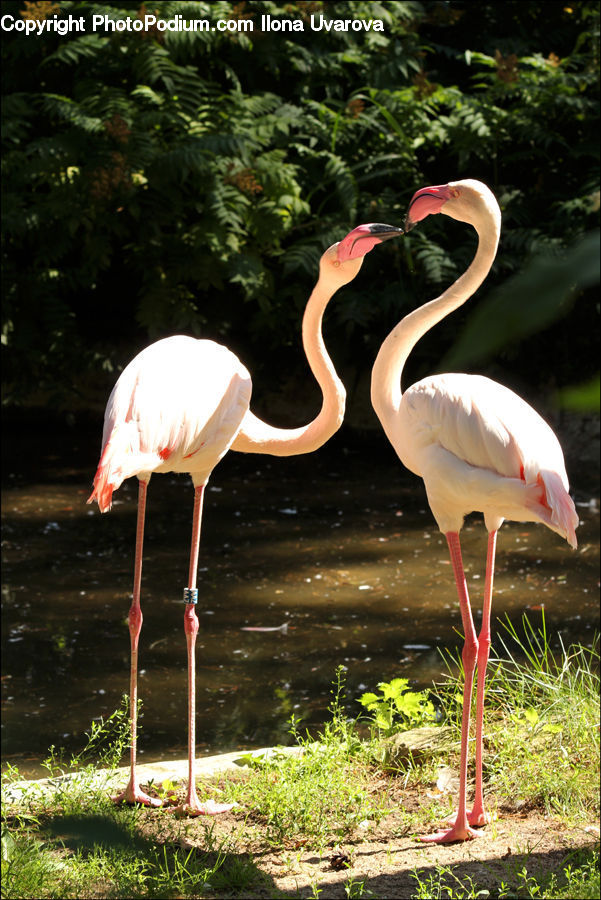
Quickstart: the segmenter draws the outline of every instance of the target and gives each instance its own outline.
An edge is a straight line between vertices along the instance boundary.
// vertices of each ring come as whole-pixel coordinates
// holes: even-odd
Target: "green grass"
[[[24,900],[28,898],[131,897],[189,897],[243,895],[264,879],[248,854],[241,853],[226,840],[215,836],[212,820],[204,820],[198,826],[201,836],[198,847],[187,840],[188,826],[167,813],[153,817],[140,807],[114,806],[106,782],[98,778],[97,765],[87,761],[91,754],[105,763],[116,767],[128,739],[127,697],[107,720],[93,723],[84,749],[66,763],[64,753],[52,746],[44,764],[50,775],[56,778],[69,768],[76,773],[72,780],[58,780],[51,798],[38,795],[17,804],[2,800],[2,900]],[[19,780],[19,771],[10,767],[3,776],[3,790]]]
[[[300,735],[293,721],[292,730],[304,753],[296,756],[275,753],[264,759],[248,758],[252,765],[244,776],[221,776],[211,789],[239,804],[234,831],[224,836],[213,819],[178,820],[167,811],[113,806],[93,764],[81,754],[71,761],[78,773],[76,780],[67,781],[50,797],[3,803],[2,850],[2,898],[107,897],[221,897],[282,896],[261,870],[262,854],[279,854],[284,870],[301,850],[323,851],[343,842],[360,842],[373,826],[385,827],[392,803],[387,789],[402,791],[405,784],[419,785],[422,798],[433,781],[434,763],[410,764],[394,778],[376,768],[375,740],[360,741],[356,724],[347,720],[343,705],[343,669],[337,670],[329,719],[317,741]],[[552,655],[544,628],[536,632],[525,619],[522,635],[506,624],[503,659],[491,659],[486,711],[485,790],[504,802],[507,797],[517,806],[548,813],[568,826],[589,824],[599,819],[598,654],[578,645]],[[598,850],[571,851],[550,873],[537,868],[535,851],[481,863],[475,876],[454,865],[414,871],[414,898],[590,898],[599,896]],[[125,708],[91,730],[86,750],[114,763],[126,744],[127,725]],[[396,809],[395,837],[422,831],[425,822],[441,815],[441,801],[435,800],[415,813]],[[447,714],[447,723],[459,728],[461,689],[455,675],[437,688],[438,704]],[[343,885],[347,897],[375,897],[366,879],[353,878],[350,872]],[[53,775],[66,768],[62,755],[53,748],[46,765]],[[8,786],[20,776],[14,768],[4,778]],[[447,751],[449,765],[456,765],[455,752]],[[327,892],[314,883],[314,896]]]
[[[493,890],[480,886],[470,875],[457,874],[459,866],[436,866],[434,872],[424,876],[416,869],[413,876],[417,885],[410,900],[485,900],[492,897],[504,900],[539,898],[537,900],[591,900],[600,896],[599,851],[595,849],[571,854],[563,862],[558,871],[537,877],[529,875],[525,866],[506,880],[499,879]]]
[[[507,619],[503,624],[502,655],[489,661],[484,728],[487,745],[484,761],[484,776],[490,790],[501,796],[513,798],[516,807],[536,808],[571,822],[585,820],[599,814],[599,657],[597,636],[592,649],[581,646],[561,647],[559,652],[553,653],[550,648],[543,614],[540,629],[535,629],[524,615],[521,635]],[[441,692],[441,702],[446,709],[454,709],[457,724],[461,713],[461,687],[454,676]]]
[[[240,780],[233,779],[223,785],[227,800],[238,802],[248,810],[248,824],[260,823],[267,841],[273,846],[283,846],[300,839],[305,846],[320,849],[331,839],[340,840],[352,834],[362,822],[378,823],[387,813],[386,799],[372,792],[373,772],[367,761],[364,747],[356,735],[354,725],[347,721],[342,705],[343,670],[340,666],[336,674],[334,698],[330,707],[331,718],[317,741],[299,734],[293,721],[292,730],[297,744],[303,748],[303,754],[295,757],[276,752],[263,760],[255,760],[253,778]]]
[[[187,845],[185,838],[186,825],[157,817],[158,827],[149,828],[145,813],[137,809],[117,808],[106,798],[87,794],[80,797],[79,812],[66,815],[59,808],[40,817],[37,832],[44,840],[35,839],[31,828],[18,828],[8,815],[3,834],[2,897],[8,900],[39,897],[75,898],[84,896],[111,897],[200,897],[208,893],[219,896],[244,895],[262,881],[262,875],[248,854],[241,854],[223,841],[215,841],[210,824],[201,823],[201,847]],[[71,809],[76,807],[76,799],[72,798]]]

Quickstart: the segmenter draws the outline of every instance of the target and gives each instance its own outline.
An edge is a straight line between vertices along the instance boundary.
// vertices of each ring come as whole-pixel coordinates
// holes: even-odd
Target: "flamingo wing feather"
[[[211,341],[197,340],[183,335],[159,341],[142,351],[124,370],[110,396],[105,415],[103,449],[90,500],[97,499],[102,512],[109,509],[112,494],[126,478],[136,475],[147,479],[151,473],[172,471],[191,472],[195,481],[204,482],[232,443],[250,403],[251,381],[247,370],[228,349]]]
[[[509,389],[480,375],[448,374],[424,379],[407,390],[403,396],[395,445],[403,462],[425,480],[429,499],[442,531],[459,530],[465,514],[475,510],[482,511],[491,527],[498,527],[504,518],[520,521],[538,520],[559,533],[575,547],[575,529],[578,519],[573,502],[568,492],[568,482],[561,448],[553,431],[536,411]]]

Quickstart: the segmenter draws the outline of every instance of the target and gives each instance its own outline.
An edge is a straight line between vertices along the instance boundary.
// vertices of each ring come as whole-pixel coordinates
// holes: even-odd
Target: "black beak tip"
[[[378,223],[371,225],[370,230],[371,234],[380,239],[381,242],[404,234],[404,228],[391,226]]]

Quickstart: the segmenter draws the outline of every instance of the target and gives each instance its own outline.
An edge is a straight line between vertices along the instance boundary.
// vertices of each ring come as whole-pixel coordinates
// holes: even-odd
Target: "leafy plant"
[[[378,732],[384,736],[388,736],[402,729],[417,727],[426,723],[433,723],[435,715],[434,705],[429,699],[427,691],[413,691],[409,686],[409,680],[404,678],[396,678],[388,682],[382,682],[378,683],[379,695],[372,692],[365,693],[357,700],[370,714],[371,721]]]

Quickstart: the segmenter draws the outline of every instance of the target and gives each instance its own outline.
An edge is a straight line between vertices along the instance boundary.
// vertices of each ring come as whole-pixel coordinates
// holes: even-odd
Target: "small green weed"
[[[409,680],[405,678],[396,678],[391,681],[378,683],[379,695],[372,692],[365,693],[359,698],[358,702],[365,707],[370,714],[372,726],[379,736],[387,737],[404,728],[411,728],[433,723],[435,718],[435,707],[429,699],[427,691],[413,691],[409,686]]]
[[[106,718],[100,717],[98,721],[92,721],[90,731],[85,733],[87,742],[81,751],[72,755],[67,763],[64,748],[57,748],[52,744],[49,749],[49,754],[42,764],[53,778],[68,771],[78,770],[89,764],[103,768],[116,768],[120,763],[124,753],[130,745],[129,698],[124,693],[119,707]],[[141,718],[141,701],[138,701],[138,714]]]
[[[458,900],[484,900],[492,895],[488,889],[479,889],[469,874],[461,878],[455,874],[456,867],[449,867],[440,865],[432,872],[422,876],[418,869],[414,869],[413,876],[417,884],[416,892],[411,896],[411,900]]]
[[[572,855],[564,866],[559,877],[553,872],[550,877],[543,896],[551,900],[567,900],[572,897],[578,900],[595,900],[601,895],[599,849],[580,851]]]
[[[366,888],[365,880],[355,880],[351,878],[344,885],[345,894],[349,900],[359,900],[359,898],[373,898],[374,896],[373,892]]]
[[[502,878],[491,887],[481,887],[468,875],[456,874],[461,867],[437,866],[435,870],[425,875],[415,868],[413,875],[417,885],[416,890],[411,896],[412,900],[474,900],[492,897],[502,900],[566,900],[591,900],[600,896],[599,849],[582,851],[566,857],[559,871],[535,876],[524,866],[517,872],[508,874],[507,879]]]

